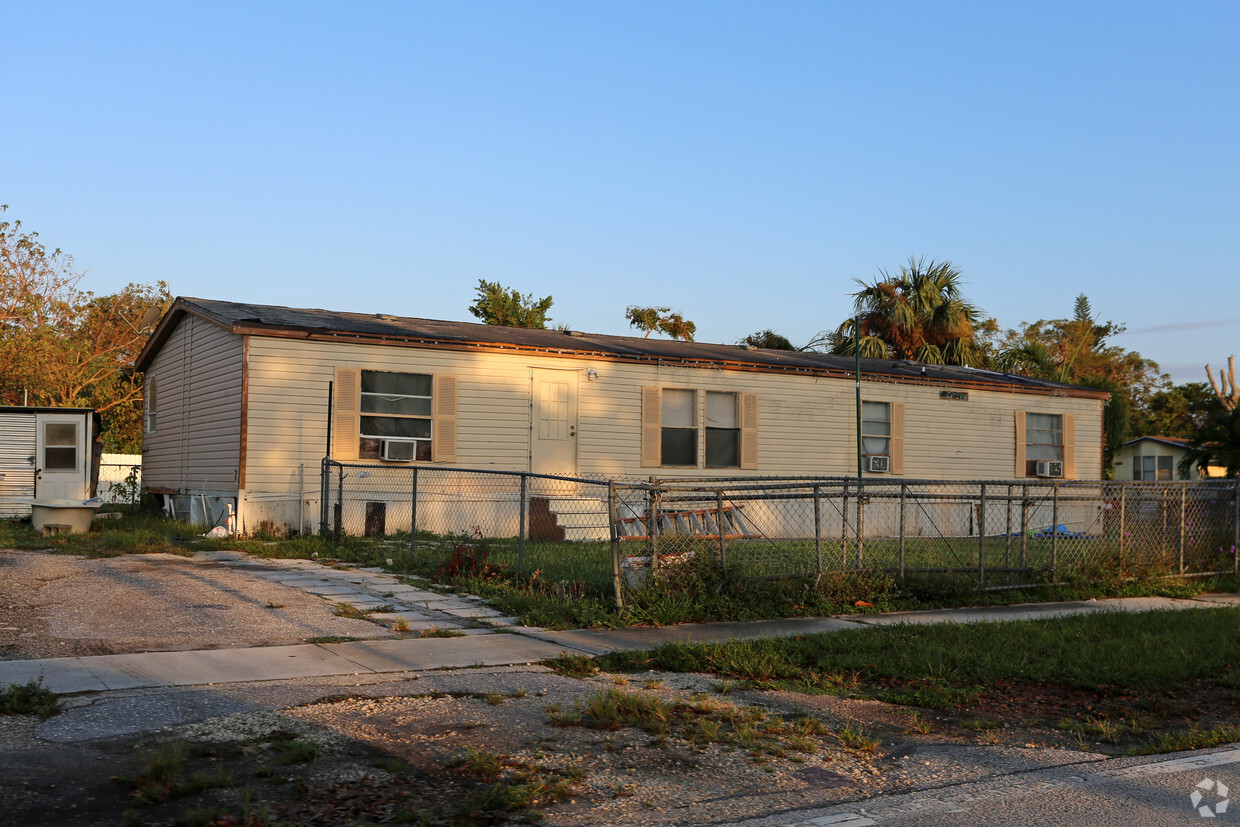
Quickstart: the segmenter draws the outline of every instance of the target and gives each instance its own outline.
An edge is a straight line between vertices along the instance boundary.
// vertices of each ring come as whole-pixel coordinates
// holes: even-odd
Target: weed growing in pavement
[[[426,638],[444,638],[464,636],[464,632],[454,629],[443,627],[433,627],[419,631],[420,636]]]
[[[318,644],[331,644],[357,641],[359,638],[347,636],[319,636],[305,639],[305,643]]]
[[[333,614],[336,616],[349,619],[370,620],[370,612],[359,608],[349,603],[342,602],[334,604]]]
[[[11,684],[0,690],[0,714],[24,715],[29,714],[37,715],[44,720],[61,711],[61,702],[56,694],[43,686],[43,680],[41,676],[24,684]]]
[[[559,675],[566,677],[582,678],[590,676],[598,672],[599,668],[591,657],[584,655],[565,655],[559,658],[545,660],[540,663]]]
[[[566,711],[558,705],[549,705],[546,709],[550,722],[558,726],[581,726],[599,730],[638,729],[651,735],[658,744],[673,735],[699,747],[716,744],[747,750],[753,758],[784,757],[789,751],[807,754],[817,751],[828,731],[822,721],[803,716],[791,722],[757,707],[737,705],[704,696],[682,701],[668,701],[646,693],[610,688],[592,694]]]
[[[1240,725],[1224,725],[1203,729],[1194,724],[1185,731],[1175,732],[1161,732],[1148,739],[1142,744],[1130,750],[1129,754],[1142,755],[1202,749],[1240,741]]]
[[[874,751],[880,743],[879,739],[861,729],[855,728],[850,722],[843,727],[836,731],[836,735],[842,745],[850,749],[868,752]]]

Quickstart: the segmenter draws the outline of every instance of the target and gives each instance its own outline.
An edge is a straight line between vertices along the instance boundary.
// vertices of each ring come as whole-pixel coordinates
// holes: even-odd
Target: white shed
[[[97,484],[102,443],[99,415],[91,409],[73,408],[0,407],[0,518],[23,517],[30,514],[32,500],[85,500],[94,496]]]

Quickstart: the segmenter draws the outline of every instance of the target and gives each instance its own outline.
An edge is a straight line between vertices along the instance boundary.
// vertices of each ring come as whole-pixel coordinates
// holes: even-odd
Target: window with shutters
[[[662,394],[661,466],[698,467],[698,440],[696,390],[664,388]]]
[[[641,461],[643,467],[694,468],[733,468],[756,470],[758,466],[758,395],[753,393],[716,391],[651,386],[642,388],[642,414]]]
[[[892,417],[890,403],[883,402],[862,401],[862,452],[864,456],[891,456]]]
[[[1061,462],[1065,461],[1063,416],[1058,414],[1031,413],[1026,413],[1025,426],[1025,446],[1026,474],[1033,477],[1036,473],[1036,465],[1038,461],[1056,461]]]
[[[361,370],[360,386],[360,429],[359,458],[395,461],[430,461],[432,457],[433,417],[433,375]]]
[[[740,464],[740,418],[738,406],[738,397],[736,393],[707,391],[705,395],[705,468],[738,468]]]

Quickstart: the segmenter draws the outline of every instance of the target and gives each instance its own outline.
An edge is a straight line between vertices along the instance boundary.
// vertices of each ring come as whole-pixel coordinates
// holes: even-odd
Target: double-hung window
[[[433,379],[432,375],[362,370],[361,375],[359,457],[363,459],[380,459],[398,461],[430,461],[432,453],[433,421]]]
[[[1138,455],[1133,458],[1133,480],[1138,481],[1168,481],[1173,479],[1173,457],[1169,455]]]
[[[147,381],[146,390],[144,396],[144,410],[145,434],[156,434],[157,418],[156,378],[150,377]]]
[[[1055,414],[1027,413],[1026,418],[1026,474],[1031,476],[1036,474],[1036,465],[1038,461],[1049,461],[1064,462],[1063,415]]]
[[[732,468],[754,470],[758,468],[758,395],[753,393],[653,386],[641,388],[641,463],[643,467],[686,468]]]
[[[661,466],[683,466],[698,467],[697,394],[696,390],[666,388],[662,390],[661,415],[662,428],[661,437]]]
[[[740,421],[738,397],[736,393],[706,391],[705,396],[705,468],[738,468],[740,464]]]
[[[867,456],[891,456],[891,438],[892,434],[891,405],[887,402],[862,401],[862,455]]]

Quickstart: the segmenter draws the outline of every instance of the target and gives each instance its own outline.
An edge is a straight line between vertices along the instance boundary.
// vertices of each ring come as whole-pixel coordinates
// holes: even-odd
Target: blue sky
[[[964,273],[967,296],[1003,325],[1067,316],[1083,291],[1100,317],[1128,325],[1112,342],[1155,360],[1178,381],[1203,381],[1203,368],[1240,351],[1238,220],[1240,216],[1240,5],[1233,2],[952,3],[700,2],[45,3],[9,4],[0,68],[7,81],[0,158],[0,203],[45,241],[73,254],[95,293],[164,278],[177,295],[464,320],[480,277],[553,299],[552,322],[598,333],[629,333],[623,310],[630,304],[669,304],[697,323],[699,340],[729,342],[770,326],[799,344],[848,316],[855,285],[916,256],[952,260]]]

